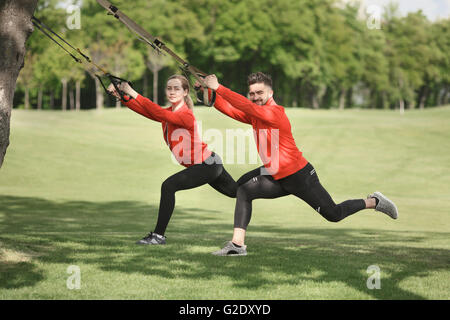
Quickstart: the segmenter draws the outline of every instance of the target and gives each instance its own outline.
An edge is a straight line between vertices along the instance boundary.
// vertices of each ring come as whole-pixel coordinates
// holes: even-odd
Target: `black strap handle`
[[[213,90],[211,90],[212,92],[211,98],[209,98],[209,95],[207,87],[205,90],[203,87],[199,86],[194,88],[196,91],[196,97],[198,102],[202,103],[206,106],[208,107],[212,107],[214,105],[216,98],[216,92]],[[203,92],[203,97],[201,97],[201,95]]]
[[[210,89],[212,93],[210,99],[209,94],[209,89],[200,85],[198,86],[194,86],[194,88],[196,92],[196,97],[198,102],[202,103],[206,106],[211,108],[214,104],[216,99],[216,91],[211,89]],[[205,77],[203,76],[199,76],[203,78]],[[203,97],[200,97],[202,93]]]
[[[131,82],[125,79],[114,76],[108,73],[108,74],[104,75],[110,80],[114,87],[116,91],[119,95],[121,100],[125,101],[126,102],[130,101],[132,98],[130,97],[127,99],[124,92],[120,90],[119,85],[123,82],[125,82],[132,86]],[[102,80],[100,76],[96,74],[95,76],[98,78],[102,86],[107,94],[112,96],[116,97],[108,91]]]
[[[211,100],[209,97],[208,89],[207,87],[203,87],[200,81],[196,81],[200,84],[198,86],[194,85],[189,76],[189,74],[192,74],[185,65],[184,67],[180,67],[180,68],[190,83],[194,88],[196,92],[196,98],[198,102],[202,103],[206,106],[211,108],[214,104],[216,99],[216,93],[215,91],[211,89],[212,93]],[[193,74],[198,79],[202,78],[206,78],[204,74],[199,72],[195,72],[197,73]],[[203,96],[201,98],[201,96],[203,92]]]

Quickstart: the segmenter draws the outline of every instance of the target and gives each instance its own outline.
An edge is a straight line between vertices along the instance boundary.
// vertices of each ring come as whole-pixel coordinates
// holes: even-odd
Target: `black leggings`
[[[154,232],[161,235],[164,235],[174,209],[175,203],[175,194],[177,191],[195,188],[208,183],[211,186],[216,190],[225,195],[232,198],[236,197],[238,184],[223,167],[221,159],[218,155],[213,153],[212,156],[207,159],[202,163],[191,166],[171,176],[164,181],[161,187],[161,197],[157,223]]]
[[[362,199],[345,201],[339,204],[335,204],[329,193],[325,190],[321,184],[313,166],[309,162],[305,167],[293,174],[279,180],[275,180],[272,176],[262,174],[263,167],[251,171],[241,177],[238,181],[237,199],[235,208],[234,227],[239,228],[246,229],[251,219],[252,207],[252,201],[255,199],[271,199],[286,196],[291,194],[296,196],[306,202],[326,219],[332,222],[337,222],[356,212],[366,208],[365,201]]]

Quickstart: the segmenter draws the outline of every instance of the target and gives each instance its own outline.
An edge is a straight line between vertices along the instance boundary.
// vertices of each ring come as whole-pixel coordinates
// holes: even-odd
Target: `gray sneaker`
[[[147,245],[165,245],[166,243],[166,237],[152,232],[149,233],[149,234],[142,239],[136,242],[136,244]]]
[[[211,254],[218,256],[243,256],[247,255],[246,247],[245,245],[240,247],[235,246],[232,242],[233,241],[228,241],[224,247],[220,250],[214,252]]]
[[[390,200],[380,192],[374,192],[373,194],[368,196],[368,200],[370,198],[375,198],[379,200],[378,204],[376,206],[375,210],[378,211],[385,213],[393,219],[397,219],[398,217],[398,211],[396,205]]]

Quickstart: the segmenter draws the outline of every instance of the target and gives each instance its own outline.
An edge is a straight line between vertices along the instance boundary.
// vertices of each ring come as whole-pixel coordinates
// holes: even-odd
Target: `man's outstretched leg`
[[[303,169],[285,178],[279,180],[282,187],[287,191],[303,200],[326,219],[331,222],[338,222],[353,214],[365,209],[373,209],[384,213],[394,219],[398,218],[398,212],[397,208],[393,202],[378,191],[364,199],[347,200],[338,204],[335,203],[329,194],[321,184],[317,175],[316,170],[309,162]]]

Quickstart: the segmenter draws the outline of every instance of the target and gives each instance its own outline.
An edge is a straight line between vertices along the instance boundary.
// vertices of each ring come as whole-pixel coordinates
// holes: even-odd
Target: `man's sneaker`
[[[243,256],[247,255],[246,247],[245,245],[240,247],[238,247],[231,242],[233,241],[228,241],[224,247],[220,250],[214,252],[211,254],[218,256]]]
[[[152,232],[149,233],[149,234],[142,239],[136,242],[137,244],[146,245],[162,245],[166,244],[166,237]]]
[[[370,195],[366,198],[374,198],[378,199],[378,203],[376,206],[375,210],[378,211],[385,213],[393,219],[397,219],[398,217],[398,211],[396,205],[390,200],[380,192],[376,192],[371,195]]]

